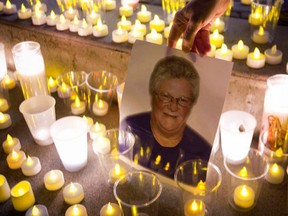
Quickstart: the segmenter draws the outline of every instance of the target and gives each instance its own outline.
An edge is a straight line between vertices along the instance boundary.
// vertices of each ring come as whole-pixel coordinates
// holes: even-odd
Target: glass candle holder
[[[152,173],[143,171],[134,171],[125,175],[116,181],[114,185],[113,191],[114,195],[120,206],[125,216],[129,216],[140,215],[146,216],[150,215],[157,216],[158,214],[159,198],[162,192],[162,185],[156,175]]]
[[[267,160],[255,149],[251,148],[245,161],[240,164],[233,164],[229,163],[225,158],[224,161],[224,165],[226,170],[229,174],[230,179],[230,183],[228,185],[228,201],[231,207],[238,211],[242,212],[246,212],[251,210],[256,206],[263,182],[264,178],[268,171]]]
[[[172,22],[174,18],[175,13],[179,10],[183,8],[185,6],[186,2],[185,0],[163,0],[162,3],[162,7],[164,20],[166,24],[168,24]]]
[[[119,110],[120,110],[122,98],[124,90],[125,84],[125,82],[123,82],[117,85],[117,96],[118,106]]]
[[[185,216],[194,215],[213,215],[213,200],[215,200],[215,196],[217,195],[217,191],[221,184],[222,180],[222,175],[218,167],[215,165],[213,163],[201,160],[189,160],[179,165],[175,172],[174,179],[177,185],[180,189],[182,194],[183,207],[183,211]]]
[[[91,113],[96,116],[105,116],[108,112],[113,100],[115,95],[118,82],[118,80],[117,76],[112,73],[105,71],[93,71],[88,74],[87,78],[86,83],[88,87],[87,91],[88,93],[88,106]]]
[[[117,179],[125,175],[130,171],[132,167],[133,147],[135,142],[135,138],[133,134],[129,132],[123,130],[115,129],[110,129],[101,135],[96,138],[93,143],[93,148],[94,152],[98,155],[101,165],[103,171],[103,175],[107,183],[111,186],[113,186]]]
[[[25,41],[15,45],[12,50],[13,57],[16,69],[19,75],[20,82],[23,94],[25,99],[27,99],[33,96],[42,95],[49,95],[48,86],[46,76],[43,56],[42,56],[39,43],[31,41]]]

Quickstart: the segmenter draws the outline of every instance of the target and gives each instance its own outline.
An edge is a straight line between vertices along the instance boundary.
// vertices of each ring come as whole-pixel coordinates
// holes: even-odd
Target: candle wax
[[[256,43],[260,44],[264,44],[268,43],[269,39],[269,32],[264,30],[262,26],[260,26],[259,30],[254,31],[253,33],[252,40]]]
[[[57,23],[56,24],[56,29],[59,31],[64,31],[69,29],[70,23],[69,19],[64,19],[66,18],[62,15],[64,14],[61,14],[59,19]]]
[[[224,60],[228,61],[232,61],[233,55],[231,50],[227,48],[227,46],[223,43],[221,47],[221,49],[216,49],[215,54],[215,58]]]
[[[285,176],[285,172],[282,166],[281,166],[276,163],[275,163],[271,165],[270,164],[268,171],[268,172],[265,177],[265,178],[269,183],[274,184],[279,184],[283,182]]]
[[[91,128],[89,134],[90,134],[90,138],[93,140],[97,138],[99,135],[103,135],[106,131],[106,126],[103,124],[96,122]]]
[[[25,214],[25,216],[49,216],[48,211],[46,207],[46,206],[39,204],[35,205],[33,205],[33,206],[29,208]]]
[[[4,175],[0,174],[0,203],[4,202],[10,198],[10,188],[8,183]]]
[[[44,175],[44,184],[46,189],[50,191],[55,191],[61,189],[65,182],[64,177],[64,176],[61,170],[52,170],[48,172]]]
[[[30,157],[28,156],[26,160],[24,160],[21,166],[22,173],[26,176],[33,176],[37,174],[41,171],[41,164],[39,158],[35,157]]]
[[[101,18],[99,20],[98,18],[97,25],[93,26],[92,32],[93,30],[93,35],[96,37],[103,37],[108,35],[108,26],[105,24],[103,24]]]
[[[232,48],[233,58],[238,59],[246,59],[249,52],[249,47],[245,45],[244,44],[242,40],[241,39],[238,43],[238,44],[233,45]]]
[[[3,149],[6,154],[10,154],[14,148],[15,151],[19,151],[21,148],[21,144],[18,138],[12,137],[11,137],[8,133],[7,138],[3,143]]]
[[[23,162],[24,160],[25,162],[26,157],[25,153],[22,151],[18,151],[12,150],[12,152],[8,155],[6,160],[7,160],[8,165],[10,169],[19,169],[21,166]]]
[[[224,42],[224,36],[221,34],[219,34],[218,30],[216,30],[211,34],[210,35],[210,43],[215,45],[217,47],[215,48],[220,48]]]
[[[119,13],[122,18],[122,16],[129,17],[133,15],[133,7],[132,7],[128,5],[124,5],[123,7],[122,5],[119,9]]]
[[[83,114],[86,110],[86,103],[82,101],[81,102],[78,96],[76,96],[75,103],[74,101],[71,105],[71,111],[74,115],[78,115]]]
[[[275,45],[270,49],[265,50],[264,55],[265,55],[265,59],[266,63],[273,65],[280,64],[282,62],[282,58],[283,54],[280,50],[277,49],[276,45]]]
[[[130,31],[131,27],[131,21],[127,20],[125,16],[122,16],[121,19],[122,20],[118,22],[117,25],[118,28],[121,27],[121,29],[125,30]]]
[[[260,52],[258,48],[255,48],[254,52],[248,54],[246,63],[249,67],[257,69],[264,67],[265,63],[265,56],[261,53]]]
[[[145,5],[141,5],[141,9],[137,14],[137,19],[142,23],[146,23],[150,21],[151,19],[151,12],[149,11],[147,11],[147,9]]]
[[[36,26],[43,25],[46,23],[46,15],[42,12],[36,12],[35,15],[32,15],[32,21],[33,25],[38,25]]]
[[[122,28],[118,28],[118,29],[113,31],[112,34],[112,38],[113,42],[118,43],[123,43],[127,41],[128,41],[128,32],[125,30],[120,29]],[[95,113],[93,109],[94,115]],[[94,109],[94,106],[93,107]]]
[[[187,216],[205,216],[205,205],[203,201],[196,199],[190,199],[192,200],[187,200],[184,205],[184,215]]]
[[[57,22],[58,22],[59,16],[55,14],[53,10],[52,10],[49,16],[47,17],[46,22],[48,26],[56,26]]]
[[[76,204],[71,206],[66,210],[65,215],[66,216],[88,216],[87,211],[84,205],[78,204]]]
[[[104,155],[110,152],[111,151],[111,147],[110,140],[106,137],[104,137],[100,135],[93,141],[93,150],[95,154],[98,154],[99,153]]]
[[[107,114],[108,112],[109,106],[107,102],[101,99],[98,100],[93,103],[93,113],[97,116],[103,116]],[[128,37],[128,33],[127,36]],[[126,39],[128,40],[128,38]],[[127,31],[126,32],[127,34]]]
[[[71,23],[70,21],[69,27],[69,31],[74,32],[78,32],[78,27],[80,22],[79,21],[77,16],[76,15]]]
[[[164,20],[161,20],[158,15],[155,15],[153,20],[151,20],[149,24],[150,28],[150,30],[155,29],[159,34],[159,32],[163,32],[165,27],[165,23]]]
[[[77,9],[73,9],[72,7],[69,7],[68,10],[67,9],[64,13],[65,18],[67,18],[69,20],[73,20],[75,16],[78,16],[79,14]]]
[[[63,190],[63,194],[64,200],[66,203],[71,205],[80,203],[84,198],[84,193],[82,185],[78,183],[69,183]]]
[[[146,35],[146,25],[145,24],[141,24],[141,22],[140,21],[136,19],[135,22],[135,23],[133,26],[132,24],[131,31],[135,30],[134,29],[143,33],[143,35]]]
[[[162,34],[158,33],[157,32],[156,30],[152,29],[150,34],[149,32],[146,36],[146,41],[152,43],[159,44],[160,46],[163,42],[163,38]]]
[[[237,187],[236,187],[234,191],[234,201],[236,205],[242,208],[249,208],[253,206],[255,201],[255,193],[253,189],[250,186],[246,185],[241,185]]]
[[[105,10],[110,11],[115,9],[116,7],[116,1],[114,0],[105,0]]]

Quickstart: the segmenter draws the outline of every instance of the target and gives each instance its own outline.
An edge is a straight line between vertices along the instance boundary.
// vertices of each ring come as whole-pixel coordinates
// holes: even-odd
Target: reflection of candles
[[[87,125],[87,132],[89,132],[91,128],[94,123],[92,118],[90,117],[86,117],[84,114],[83,118],[85,121]]]
[[[100,216],[121,216],[122,214],[122,212],[119,206],[120,205],[118,205],[114,203],[110,203],[109,201],[109,203],[103,206],[100,211]]]
[[[63,31],[69,29],[70,22],[69,20],[65,18],[63,14],[62,15],[61,13],[60,18],[57,22],[56,25],[56,29],[59,31]]]
[[[88,215],[85,206],[84,206],[80,204],[76,204],[71,206],[66,210],[65,215],[66,216],[86,216]]]
[[[187,200],[184,205],[184,215],[187,216],[204,216],[205,214],[205,205],[203,201],[196,199],[190,199],[192,200]]]
[[[92,26],[91,24],[87,24],[86,20],[84,18],[80,24],[79,23],[78,31],[78,35],[81,36],[87,36],[92,34]]]
[[[253,32],[252,40],[256,43],[261,44],[266,44],[268,42],[269,38],[269,32],[264,30],[265,29],[261,26],[260,25],[258,32],[257,30]]]
[[[5,177],[5,176],[0,174],[0,203],[5,201],[9,199],[10,197],[10,188],[8,183]]]
[[[10,76],[8,75],[10,74],[6,74],[3,80],[2,81],[3,87],[6,89],[10,90],[14,88],[15,88],[16,84],[16,82],[14,78]]]
[[[111,147],[110,140],[108,138],[101,135],[99,135],[98,138],[93,141],[93,150],[95,154],[98,154],[99,153],[104,155],[110,152],[111,151]]]
[[[70,97],[71,87],[67,85],[67,84],[63,82],[57,89],[58,96],[61,98],[68,98]]]
[[[78,27],[80,22],[79,21],[78,17],[76,15],[71,23],[70,21],[69,28],[69,30],[72,32],[78,32]]]
[[[133,15],[133,7],[132,7],[128,5],[124,5],[119,8],[119,12],[120,16],[122,16],[129,17]]]
[[[210,44],[211,48],[211,50],[207,53],[205,54],[210,57],[214,57],[215,55],[216,50],[216,46],[214,44]]]
[[[261,68],[264,67],[265,63],[265,56],[261,53],[260,52],[258,48],[255,48],[255,49],[253,53],[249,53],[247,57],[247,61],[246,63],[249,67],[257,69],[257,68]]]
[[[22,2],[21,7],[21,8],[22,9],[18,10],[18,15],[19,19],[27,19],[31,17],[32,15],[32,11],[29,7],[28,10]]]
[[[46,23],[46,17],[45,13],[37,8],[35,8],[35,11],[33,15],[32,16],[32,21],[33,25],[42,25]]]
[[[245,46],[242,40],[240,40],[239,39],[238,44],[233,45],[232,48],[233,58],[238,59],[246,59],[249,52],[249,48],[246,44]]]
[[[116,31],[115,29],[112,33],[112,38],[113,42],[118,43],[122,43],[128,41],[128,33],[125,29],[124,31],[121,27],[118,27]]]
[[[149,32],[146,36],[146,41],[148,42],[157,44],[161,45],[163,42],[163,38],[162,34],[158,33],[157,32],[155,29],[152,29],[150,34]]]
[[[162,32],[163,31],[165,27],[165,23],[164,20],[161,20],[158,15],[155,15],[153,20],[151,20],[149,24],[150,28],[150,30],[154,29],[158,32]]]
[[[56,80],[51,77],[49,77],[48,82],[48,86],[50,93],[53,93],[57,91],[57,80]]]
[[[38,205],[35,205],[29,208],[25,214],[25,216],[49,216],[48,211],[46,207],[46,206],[40,204],[36,204]]]
[[[169,22],[169,26],[165,27],[164,32],[164,38],[168,39],[172,25],[173,25],[172,21],[170,24]]]
[[[53,10],[51,10],[50,14],[47,18],[46,21],[48,26],[55,26],[58,20],[58,15],[55,14]]]
[[[118,28],[121,27],[121,29],[125,30],[130,31],[131,27],[131,21],[127,20],[125,16],[122,16],[121,19],[122,20],[118,22],[117,25]]]
[[[10,0],[7,0],[5,5],[3,11],[5,14],[13,14],[17,12],[17,9],[15,4],[11,4]]]
[[[108,26],[105,24],[103,24],[101,19],[100,17],[97,21],[97,25],[93,26],[92,32],[93,30],[93,35],[96,37],[103,37],[108,35]]]
[[[61,170],[52,170],[48,172],[44,175],[44,184],[46,189],[50,191],[55,191],[59,189],[63,186],[65,182],[63,174]]]
[[[134,30],[135,29],[143,33],[143,35],[146,35],[146,25],[145,24],[141,24],[141,22],[137,19],[136,18],[135,23],[136,24],[132,25],[131,30]]]
[[[255,193],[253,189],[250,186],[246,185],[241,185],[237,187],[236,187],[234,191],[234,201],[236,205],[242,208],[249,208],[252,206],[253,206],[255,199]]]
[[[114,0],[105,0],[105,4],[104,2],[105,6],[105,10],[110,11],[110,10],[114,10],[116,7],[116,1]]]
[[[224,41],[224,37],[221,33],[220,35],[217,29],[211,34],[210,35],[210,43],[215,45],[217,47],[215,48],[220,48],[222,45]]]
[[[7,114],[0,112],[0,129],[5,129],[11,126],[12,122],[11,118],[9,114]]]
[[[215,52],[215,58],[224,60],[228,61],[232,61],[233,55],[231,50],[227,48],[226,44],[223,43],[221,47],[221,49],[217,49]]]
[[[64,12],[65,18],[70,19],[68,20],[73,20],[75,16],[78,16],[78,10],[73,8],[74,7],[69,6],[71,7],[67,8],[69,9]]]
[[[134,29],[128,33],[128,42],[132,44],[134,44],[136,40],[143,40],[144,38],[144,37],[143,33],[137,30],[138,29]]]
[[[106,126],[103,124],[96,122],[90,129],[89,135],[90,133],[90,138],[94,140],[95,139],[100,135],[104,134],[106,130]]]
[[[7,156],[7,160],[8,166],[10,169],[19,169],[21,166],[23,162],[26,158],[26,156],[24,152],[22,151],[18,151],[12,150],[12,152]]]
[[[145,23],[149,22],[151,19],[151,12],[149,11],[147,11],[147,9],[145,5],[141,5],[141,9],[137,14],[137,18],[140,22]]]
[[[261,16],[260,12],[256,11],[256,12],[249,15],[248,21],[251,25],[255,25],[256,26],[261,24],[262,22],[262,14]]]
[[[3,143],[3,147],[4,151],[6,154],[10,154],[14,148],[15,151],[19,151],[21,148],[21,144],[18,138],[14,137],[11,137],[9,133],[7,136],[7,138]]]
[[[22,173],[26,176],[33,176],[37,174],[41,171],[41,165],[40,161],[38,157],[32,157],[28,156],[26,160],[24,160],[21,166]]]
[[[213,23],[210,28],[210,31],[213,32],[217,29],[219,33],[223,32],[225,27],[225,23],[218,17]]]
[[[86,19],[89,24],[95,25],[100,17],[100,14],[95,12],[95,10],[92,10],[91,13],[90,13],[86,15]]]
[[[246,167],[244,166],[240,171],[238,175],[241,177],[246,178],[248,177],[248,172]]]
[[[84,113],[86,109],[86,105],[85,102],[81,101],[78,96],[77,94],[75,100],[71,105],[71,112],[75,115],[79,115]]]
[[[277,49],[277,46],[275,45],[270,49],[265,50],[264,55],[265,55],[265,59],[266,63],[273,65],[278,64],[280,64],[282,61],[282,57],[283,55],[281,51]]]
[[[66,203],[71,205],[79,203],[84,199],[84,193],[82,185],[78,183],[73,183],[71,182],[70,184],[66,186],[63,190],[63,196]]]
[[[268,172],[265,177],[265,178],[269,183],[274,184],[279,184],[283,182],[285,176],[285,172],[282,166],[281,166],[276,163],[273,163],[275,164],[269,166],[269,168]]]
[[[126,168],[121,167],[117,162],[115,165],[109,173],[109,182],[110,184],[114,184],[117,180],[118,179],[125,175],[128,172],[124,169]]]
[[[0,112],[4,112],[8,110],[9,109],[9,105],[7,100],[5,98],[1,98],[0,96]]]
[[[22,181],[17,184],[11,189],[11,199],[14,209],[18,211],[25,211],[35,204],[35,199],[33,191],[31,185],[28,181]]]

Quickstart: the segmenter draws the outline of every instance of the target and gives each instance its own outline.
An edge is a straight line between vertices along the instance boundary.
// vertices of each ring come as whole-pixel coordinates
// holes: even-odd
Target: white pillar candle
[[[35,204],[35,199],[33,191],[30,183],[29,182],[24,180],[15,185],[11,190],[11,199],[14,209],[21,212],[24,211],[25,211]]]
[[[285,176],[285,172],[282,166],[281,166],[276,163],[271,164],[273,165],[269,165],[269,168],[267,173],[265,177],[265,178],[269,183],[274,184],[279,184],[283,182]]]
[[[89,133],[90,130],[94,123],[92,118],[90,117],[88,117],[84,115],[83,118],[85,121],[87,125],[87,132]]]
[[[90,137],[92,140],[96,139],[99,135],[103,135],[106,131],[106,126],[104,124],[96,122],[90,129],[89,133]]]
[[[64,187],[63,192],[64,201],[68,204],[70,204],[71,205],[80,203],[84,198],[84,193],[82,185],[78,183],[75,183],[71,182],[71,183]]]
[[[254,31],[252,36],[252,40],[256,43],[260,44],[264,44],[268,43],[269,39],[269,32],[264,30],[265,29],[261,26],[260,25],[259,30]]]
[[[25,153],[22,151],[18,151],[12,150],[12,152],[8,155],[6,159],[7,161],[8,167],[11,169],[17,169],[21,168],[21,166],[23,162],[24,160],[25,162],[26,157]]]
[[[249,67],[257,69],[260,68],[264,67],[265,63],[265,56],[261,53],[260,52],[258,48],[255,48],[254,52],[248,54],[246,63]]]
[[[137,19],[142,23],[146,23],[150,21],[151,19],[151,12],[147,10],[147,7],[143,4],[142,6],[141,4],[141,9],[137,14]]]
[[[221,33],[220,35],[217,29],[211,34],[210,35],[210,43],[215,45],[217,47],[215,48],[220,48],[224,42],[224,37]]]
[[[57,23],[56,24],[56,29],[59,31],[64,31],[69,29],[70,23],[69,19],[66,19],[63,14],[61,14],[59,19]]]
[[[55,13],[52,9],[49,16],[47,16],[46,21],[47,25],[50,26],[56,26],[57,22],[58,22],[59,16],[55,14]]]
[[[33,25],[38,25],[36,26],[43,25],[46,23],[46,16],[44,12],[39,10],[36,10],[32,16],[32,21]]]
[[[84,18],[80,24],[79,23],[78,30],[78,35],[81,36],[87,36],[92,34],[92,26],[91,24],[87,24],[86,20]]]
[[[65,182],[64,176],[61,170],[52,170],[48,172],[44,175],[44,184],[46,189],[50,191],[54,191],[58,190],[63,187],[63,186]]]
[[[96,100],[93,104],[93,113],[97,116],[103,116],[107,114],[109,109],[109,106],[107,102],[101,99]]]
[[[99,18],[97,22],[97,25],[93,26],[93,27],[92,31],[94,36],[97,37],[103,37],[108,35],[108,26],[105,24],[103,24],[101,18]]]
[[[135,29],[143,33],[143,35],[146,35],[146,25],[145,24],[141,24],[141,22],[137,19],[136,18],[135,23],[136,24],[132,25],[131,30],[132,31]]]
[[[214,44],[210,44],[211,48],[211,49],[206,55],[210,57],[215,57],[216,47]]]
[[[65,98],[69,98],[70,96],[71,91],[71,87],[66,84],[63,82],[59,87],[58,85],[57,91],[58,97],[65,99]]]
[[[12,125],[12,121],[10,116],[11,115],[0,112],[0,130],[3,129],[5,129],[11,126]]]
[[[15,88],[16,84],[16,82],[14,78],[8,74],[7,73],[4,77],[4,79],[2,81],[3,87],[6,89],[10,90],[14,88]]]
[[[78,27],[80,22],[77,16],[76,15],[71,23],[70,21],[69,27],[69,31],[72,32],[78,32]]]
[[[145,37],[147,42],[153,43],[161,45],[163,42],[163,38],[162,34],[158,33],[157,32],[155,29],[152,29],[151,32],[146,35],[146,37]]]
[[[270,49],[268,49],[264,51],[265,58],[265,62],[272,65],[280,64],[282,62],[282,58],[283,54],[280,50],[278,50],[276,45],[275,45]]]
[[[24,160],[21,166],[22,173],[26,176],[33,176],[37,174],[41,171],[41,165],[40,161],[38,157],[32,157],[28,156],[27,159]]]
[[[25,216],[49,216],[48,211],[46,206],[39,204],[35,205],[33,205],[33,206],[29,208],[25,214]]]
[[[8,183],[4,175],[0,174],[0,203],[4,202],[10,198],[10,188]]]
[[[121,19],[122,20],[118,22],[117,25],[118,28],[121,27],[121,29],[128,31],[130,31],[132,23],[131,25],[131,21],[127,20],[125,16],[122,16]]]
[[[126,169],[123,167],[121,167],[117,162],[114,167],[110,170],[109,175],[109,184],[112,184],[113,185],[116,181],[127,173]]]
[[[18,18],[22,20],[26,19],[31,18],[32,14],[32,10],[30,8],[26,8],[24,4],[22,2],[20,10],[18,10]]]
[[[205,205],[203,201],[198,199],[189,199],[191,200],[187,200],[184,205],[184,215],[187,216],[205,216]]]
[[[239,40],[237,44],[233,45],[232,48],[233,58],[238,59],[246,59],[249,52],[249,48],[246,44],[245,46],[242,40]]]
[[[95,12],[95,10],[92,10],[91,13],[87,14],[86,17],[87,23],[91,24],[92,25],[98,24],[97,23],[98,19],[101,17],[99,13]]]
[[[57,80],[56,80],[51,77],[49,77],[48,82],[48,86],[50,93],[53,93],[57,91]]]
[[[253,206],[255,201],[255,193],[253,189],[250,186],[246,185],[240,185],[235,188],[233,197],[236,205],[242,208],[249,208]]]
[[[103,206],[100,211],[100,216],[122,216],[122,212],[120,207],[118,207],[120,206],[114,203],[110,203],[109,201],[109,203]]]
[[[13,14],[17,12],[17,9],[15,4],[11,4],[10,0],[7,0],[5,5],[3,11],[5,14]]]
[[[134,29],[128,33],[128,42],[132,44],[134,44],[136,40],[144,40],[144,36],[142,32],[138,31],[137,29]]]
[[[87,211],[84,205],[78,204],[76,204],[71,206],[66,210],[65,215],[66,216],[88,216]]]
[[[124,5],[119,8],[119,12],[120,16],[122,16],[129,17],[133,15],[133,7],[132,7],[128,5]]]
[[[83,114],[86,110],[86,104],[85,102],[80,100],[78,96],[79,95],[77,95],[74,102],[71,105],[71,111],[74,115],[78,115]]]
[[[223,43],[220,49],[216,49],[215,54],[215,58],[224,60],[228,61],[232,61],[233,55],[233,54],[231,50],[227,48],[226,44]]]
[[[125,29],[124,31],[121,27],[118,27],[117,29],[112,32],[112,41],[116,43],[123,43],[128,41],[128,33]]]
[[[10,154],[14,148],[15,151],[19,151],[21,148],[21,144],[18,138],[14,137],[11,137],[9,133],[7,136],[7,138],[3,143],[3,149],[6,154]]]
[[[114,0],[105,0],[104,5],[105,3],[105,10],[110,11],[116,9],[116,1]]]
[[[65,18],[67,18],[69,20],[73,20],[75,16],[78,16],[79,14],[78,10],[73,8],[71,5],[64,13]]]
[[[217,18],[216,18],[214,22],[212,24],[210,28],[210,31],[213,32],[217,29],[219,33],[222,33],[223,32],[225,28],[225,24],[224,21],[222,21],[219,17]]]
[[[109,139],[108,138],[101,135],[99,135],[93,142],[93,150],[95,154],[101,153],[100,154],[104,155],[110,152],[111,150],[111,144]]]
[[[0,97],[0,112],[5,112],[9,109],[9,105],[7,99],[3,98]]]
[[[172,25],[173,25],[172,21],[170,24],[169,22],[169,26],[166,26],[164,30],[164,38],[168,39]]]
[[[164,20],[160,19],[158,15],[154,15],[154,19],[149,22],[150,30],[154,29],[158,32],[163,32],[165,27],[165,23]]]

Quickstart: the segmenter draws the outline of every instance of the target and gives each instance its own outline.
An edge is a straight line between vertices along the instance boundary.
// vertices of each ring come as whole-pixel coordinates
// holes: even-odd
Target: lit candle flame
[[[279,171],[279,167],[277,163],[274,163],[271,168],[271,171],[274,173],[278,173]]]
[[[156,165],[160,164],[161,160],[161,155],[158,155],[155,160],[155,165]]]
[[[13,139],[9,133],[7,136],[7,140],[6,138],[8,145],[12,145],[13,143]]]
[[[121,21],[122,23],[126,23],[127,21],[126,17],[124,15],[121,17]]]
[[[28,166],[32,166],[34,164],[34,160],[28,155],[26,162],[27,167]]]
[[[86,21],[83,17],[82,24],[82,28],[87,28],[88,26]]]
[[[1,112],[0,113],[0,122],[2,123],[6,121],[6,119],[5,115]]]
[[[122,35],[123,33],[123,29],[122,31],[121,25],[119,25],[117,30],[117,34]]]
[[[101,19],[100,17],[97,21],[97,26],[100,30],[102,28],[103,24]]]
[[[151,36],[154,37],[158,36],[157,35],[157,32],[153,27],[151,31]]]
[[[248,177],[248,172],[246,167],[245,166],[240,170],[239,175],[239,176],[244,177]]]
[[[61,86],[61,90],[64,92],[67,92],[68,90],[68,89],[67,85],[63,82]]]
[[[241,190],[241,196],[246,197],[249,195],[248,191],[246,187],[246,185],[244,185]]]
[[[77,25],[79,24],[79,20],[77,16],[75,16],[73,20],[73,22],[76,26]]]
[[[108,215],[112,215],[114,211],[113,207],[110,202],[109,202],[107,206],[107,208],[106,212]]]
[[[11,155],[12,153],[12,158],[13,160],[17,160],[19,157],[19,153],[13,149]]]
[[[7,84],[11,83],[13,81],[7,73],[4,78],[4,83]]]
[[[61,14],[60,17],[60,22],[61,24],[65,24],[66,22],[66,20],[63,14]]]
[[[217,39],[219,37],[219,33],[218,29],[217,29],[213,31],[212,37],[215,39]]]
[[[50,173],[49,177],[53,182],[56,178],[57,180],[57,176],[54,170],[51,170]]]
[[[35,7],[35,15],[37,18],[41,18],[42,15],[42,11],[37,7]]]
[[[119,164],[117,162],[115,165],[115,173],[118,177],[121,173],[121,168]]]
[[[77,189],[73,183],[71,182],[70,186],[69,187],[69,192],[70,194],[74,194],[77,190]]]
[[[260,57],[260,52],[258,48],[256,47],[253,53],[254,60],[255,59],[259,59]]]
[[[74,11],[73,7],[71,5],[68,9],[68,13],[72,14]]]
[[[239,40],[237,46],[238,50],[243,50],[244,48],[244,44],[242,40]]]
[[[39,213],[41,213],[37,207],[38,206],[33,206],[32,210],[31,214],[32,212],[32,216],[36,216],[41,214]]]
[[[12,5],[10,1],[8,0],[7,0],[6,5],[7,10],[8,9],[12,8]]]
[[[81,106],[81,102],[78,96],[79,95],[76,95],[75,100],[75,105],[76,107],[80,107]]]
[[[80,211],[77,205],[76,204],[73,208],[72,213],[73,216],[75,215],[75,216],[80,214]]]
[[[24,4],[22,2],[21,7],[21,12],[25,12],[27,10]]]
[[[56,19],[56,16],[54,11],[52,9],[50,13],[50,18],[52,19]],[[50,78],[49,80],[50,83]],[[49,77],[51,78],[53,77]],[[53,80],[54,79],[52,79],[52,80]]]
[[[261,26],[260,25],[258,33],[260,36],[264,35],[265,32],[263,27]]]
[[[273,45],[271,49],[271,54],[275,55],[277,52],[277,45]]]
[[[141,12],[146,13],[147,11],[147,10],[146,6],[142,4],[141,7]]]
[[[220,23],[220,18],[219,17],[215,19],[217,20],[214,21],[214,23],[217,27]]]
[[[227,55],[228,54],[228,50],[227,45],[223,43],[221,47],[221,54],[223,55]]]
[[[154,21],[155,23],[160,22],[160,19],[158,15],[156,13],[154,16]]]

